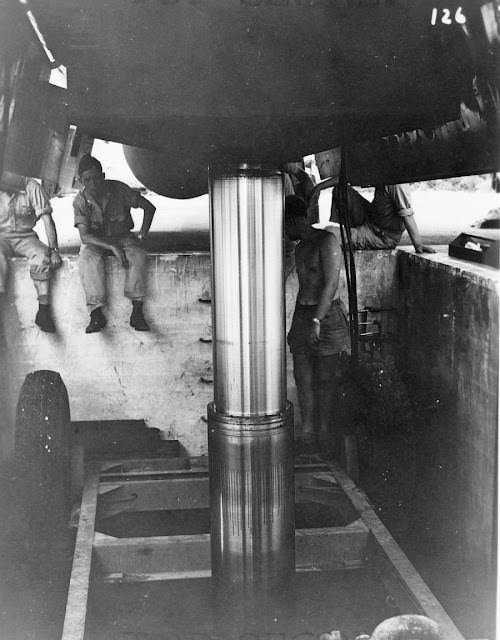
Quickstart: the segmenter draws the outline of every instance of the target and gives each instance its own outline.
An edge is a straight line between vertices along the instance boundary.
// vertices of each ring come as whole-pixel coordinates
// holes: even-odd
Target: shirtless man
[[[304,202],[296,196],[288,196],[285,201],[285,231],[289,238],[298,241],[295,253],[299,287],[292,325],[287,339],[294,361],[294,374],[302,419],[302,430],[299,447],[304,450],[313,449],[319,444],[328,453],[339,456],[340,436],[332,431],[334,423],[333,411],[335,385],[342,372],[342,362],[349,347],[349,328],[346,314],[338,295],[338,285],[342,254],[336,234],[312,228],[306,216],[307,212]]]

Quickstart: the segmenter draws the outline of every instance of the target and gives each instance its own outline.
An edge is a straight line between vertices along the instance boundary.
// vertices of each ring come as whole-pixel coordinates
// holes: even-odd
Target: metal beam
[[[62,640],[83,640],[84,636],[92,557],[92,552],[94,539],[95,521],[98,496],[99,475],[100,469],[99,464],[95,463],[88,469],[82,499],[78,530],[76,541],[63,629]]]
[[[207,577],[211,577],[210,546],[210,534],[159,537],[111,539],[111,538],[97,539],[94,544],[96,566],[101,580],[112,581],[132,581]],[[345,527],[297,530],[295,534],[296,571],[320,571],[362,567],[368,540],[368,529],[358,520]]]

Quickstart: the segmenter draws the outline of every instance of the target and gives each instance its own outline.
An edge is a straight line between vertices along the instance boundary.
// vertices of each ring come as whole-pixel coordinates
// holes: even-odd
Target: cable
[[[347,178],[346,155],[344,146],[341,149],[341,159],[339,181],[337,189],[338,191],[339,219],[344,260],[348,293],[349,311],[349,318],[351,349],[351,364],[356,365],[359,358],[359,331],[357,305],[357,291],[356,270],[350,230],[350,215],[349,211],[347,189],[348,185]]]

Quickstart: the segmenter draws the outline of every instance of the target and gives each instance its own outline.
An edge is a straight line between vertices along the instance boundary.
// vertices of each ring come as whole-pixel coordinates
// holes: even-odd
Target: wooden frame
[[[208,471],[201,461],[193,459],[189,469],[181,469],[177,459],[94,461],[87,467],[73,565],[69,589],[62,640],[84,640],[88,596],[93,582],[122,582],[210,577],[210,534],[142,537],[138,538],[116,538],[96,532],[96,524],[100,519],[126,511],[145,511],[208,508]],[[447,640],[465,640],[376,514],[363,491],[359,489],[338,464],[313,458],[295,468],[296,502],[317,502],[327,505],[349,504],[359,516],[345,526],[295,530],[296,571],[354,570],[369,567],[373,568],[396,603],[406,613],[422,614],[431,618],[443,628]]]

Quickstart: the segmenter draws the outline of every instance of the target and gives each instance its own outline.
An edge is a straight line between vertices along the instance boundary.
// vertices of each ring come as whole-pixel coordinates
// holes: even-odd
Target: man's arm
[[[43,222],[47,238],[48,245],[51,250],[51,264],[53,268],[57,268],[61,265],[61,260],[58,249],[58,242],[56,228],[52,216],[52,207],[49,199],[43,187],[35,180],[27,177],[25,186],[27,195],[30,203],[34,210],[36,217]]]
[[[386,185],[385,189],[392,201],[393,206],[396,212],[403,220],[406,229],[415,248],[416,253],[436,253],[433,249],[422,244],[421,236],[414,218],[414,213],[412,208],[410,192],[407,184],[398,184],[396,185]]]
[[[316,313],[316,318],[321,322],[328,311],[337,291],[339,280],[342,257],[339,241],[336,235],[324,232],[324,236],[320,245],[320,261],[323,274],[323,281],[324,283],[317,306]],[[314,322],[311,331],[311,341],[313,344],[319,342],[321,323]]]
[[[413,244],[415,248],[415,253],[435,253],[435,250],[428,246],[422,244],[420,233],[413,215],[408,216],[402,216],[403,221],[407,231]]]
[[[48,244],[51,251],[51,264],[53,268],[58,268],[61,263],[61,258],[59,254],[57,233],[53,219],[50,213],[42,213],[39,217],[43,222],[46,233]]]
[[[136,203],[133,204],[138,208],[142,208],[144,212],[143,220],[141,228],[138,234],[139,239],[144,239],[147,235],[151,226],[152,221],[156,210],[156,207],[148,200],[141,195],[138,195]]]
[[[310,200],[310,204],[317,204],[319,197],[321,191],[327,188],[333,187],[338,184],[338,177],[330,177],[320,182],[313,187],[311,194]]]
[[[114,254],[124,267],[128,267],[128,262],[124,252],[121,248],[110,243],[101,238],[94,235],[90,232],[88,224],[80,222],[77,225],[82,243],[97,246],[110,251]]]

